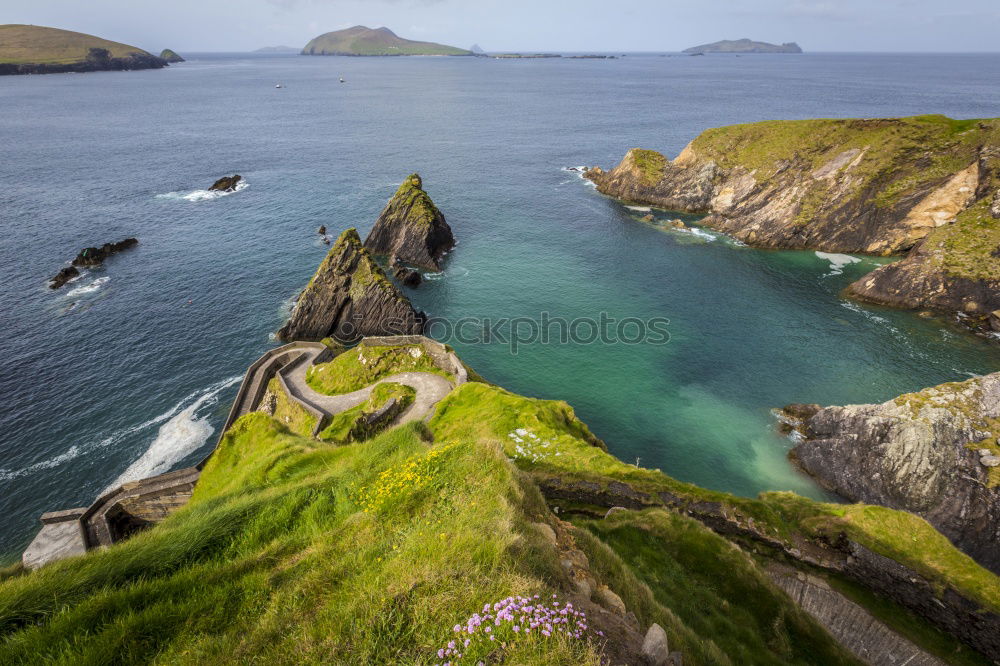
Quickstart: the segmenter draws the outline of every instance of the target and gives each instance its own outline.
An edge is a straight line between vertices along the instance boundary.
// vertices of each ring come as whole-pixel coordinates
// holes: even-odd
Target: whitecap
[[[652,211],[652,207],[642,206],[638,206],[626,205],[625,207],[630,210],[640,212],[645,212],[647,213]]]
[[[828,261],[830,264],[831,272],[823,276],[828,277],[842,274],[844,267],[850,264],[861,262],[861,259],[847,254],[829,253],[817,251],[814,254],[819,258]]]
[[[250,185],[245,179],[238,182],[233,191],[222,191],[196,190],[188,193],[172,192],[155,195],[159,199],[182,200],[193,202],[212,200],[240,192]]]
[[[127,482],[158,475],[168,471],[184,458],[202,446],[214,432],[214,428],[208,423],[205,408],[213,406],[218,402],[218,394],[225,389],[237,383],[242,377],[235,376],[212,385],[196,396],[189,406],[183,406],[192,396],[179,403],[164,417],[157,417],[167,421],[160,426],[155,438],[146,451],[102,492],[107,492]]]
[[[73,289],[66,293],[66,298],[80,296],[86,294],[95,292],[99,290],[110,281],[110,277],[103,276],[85,285],[82,285]]]

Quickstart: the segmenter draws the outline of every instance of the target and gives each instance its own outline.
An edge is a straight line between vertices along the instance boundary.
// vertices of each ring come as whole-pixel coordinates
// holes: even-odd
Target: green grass
[[[133,53],[147,53],[136,47],[99,38],[88,34],[40,26],[9,24],[0,26],[0,64],[67,64],[85,61],[91,48],[107,49],[113,57],[125,57]]]
[[[292,432],[305,437],[311,437],[317,426],[317,417],[306,409],[299,403],[290,399],[282,387],[276,376],[268,383],[268,390],[275,398],[273,417]]]
[[[489,603],[511,594],[562,593],[552,582],[559,567],[555,552],[527,524],[545,510],[540,498],[494,448],[473,443],[427,444],[416,427],[395,429],[362,445],[331,447],[294,435],[261,412],[240,418],[206,468],[191,503],[162,524],[122,544],[0,583],[0,664],[68,663],[273,664],[340,663],[435,663],[435,651],[452,637],[451,627]],[[509,664],[597,664],[596,652],[589,644],[531,639],[509,645],[503,655]],[[419,483],[387,484],[412,462],[436,454]],[[388,486],[390,490],[377,507],[358,499]]]
[[[875,552],[891,557],[936,583],[942,589],[951,587],[995,612],[1000,612],[1000,579],[962,553],[923,519],[910,513],[866,505],[825,504],[787,492],[764,493],[757,499],[742,498],[680,482],[657,471],[627,465],[605,451],[565,403],[532,399],[510,393],[499,388],[481,384],[466,384],[456,389],[441,402],[429,425],[436,438],[494,440],[519,467],[540,477],[593,482],[605,487],[612,482],[623,482],[637,490],[650,493],[667,492],[687,502],[721,502],[732,516],[744,522],[751,518],[759,531],[792,545],[794,537],[834,536],[840,531]],[[540,438],[522,437],[522,452],[510,434],[521,428]]]
[[[576,524],[601,540],[625,562],[634,579],[649,588],[656,603],[667,608],[698,637],[709,639],[727,658],[726,663],[742,665],[799,664],[860,664],[772,583],[747,554],[693,519],[660,510],[642,512],[621,512],[603,520],[581,520]],[[623,581],[616,583],[616,588],[627,589],[636,587]]]
[[[372,436],[389,425],[391,418],[374,426],[365,426],[361,418],[375,412],[382,407],[391,399],[396,398],[398,406],[396,412],[400,413],[414,401],[416,393],[413,388],[398,383],[384,382],[375,386],[369,399],[362,404],[333,416],[329,423],[319,435],[320,440],[338,444],[345,444],[366,439]]]
[[[661,154],[655,151],[636,149],[630,151],[634,164],[639,171],[642,184],[651,187],[656,185],[662,179],[666,163],[666,158]]]
[[[429,354],[419,345],[388,347],[360,345],[341,354],[329,362],[313,366],[307,373],[307,384],[318,392],[329,395],[337,395],[352,392],[368,386],[390,375],[405,372],[425,372],[437,374],[451,380],[453,376],[437,366]]]
[[[407,177],[390,200],[389,207],[395,209],[401,215],[405,212],[407,224],[426,227],[431,225],[440,214],[438,209],[429,196],[422,188],[422,180],[419,174],[414,173]]]

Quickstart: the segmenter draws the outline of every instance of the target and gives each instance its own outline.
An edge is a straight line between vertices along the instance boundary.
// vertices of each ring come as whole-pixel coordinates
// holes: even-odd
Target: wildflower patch
[[[603,638],[603,632],[590,629],[585,612],[574,608],[571,602],[560,603],[554,594],[549,602],[541,600],[539,594],[532,597],[512,596],[495,603],[484,605],[481,613],[475,613],[462,624],[456,624],[453,628],[454,638],[436,652],[437,658],[443,660],[438,666],[451,666],[459,664],[469,664],[502,663],[511,649],[520,644],[530,641],[541,642],[561,638],[576,641],[586,642]]]
[[[440,474],[444,456],[456,447],[459,443],[455,442],[431,450],[424,454],[410,459],[402,464],[384,470],[374,482],[355,490],[354,498],[364,511],[370,513],[379,511],[392,501],[417,490],[432,489],[442,490],[447,484],[446,476]]]

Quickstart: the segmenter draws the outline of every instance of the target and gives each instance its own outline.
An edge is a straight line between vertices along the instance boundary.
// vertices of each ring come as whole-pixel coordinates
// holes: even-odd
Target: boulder
[[[594,598],[603,607],[621,617],[626,616],[627,609],[622,599],[614,592],[605,586],[601,586],[596,590]]]
[[[213,185],[209,187],[209,191],[215,191],[230,192],[235,191],[237,185],[243,178],[238,174],[231,176],[223,177],[217,180]]]
[[[366,248],[374,254],[392,257],[409,265],[433,271],[441,271],[440,262],[445,254],[454,247],[455,241],[451,228],[426,192],[422,188],[422,180],[418,174],[412,174],[403,183],[385,207],[365,241]]]
[[[416,334],[422,333],[426,319],[425,315],[414,310],[410,302],[389,279],[362,244],[356,230],[352,228],[343,232],[326,256],[308,285],[298,297],[289,320],[277,333],[278,339],[288,342],[299,340],[318,341],[330,337],[343,342],[355,341],[361,337]]]
[[[647,662],[651,666],[665,666],[670,663],[670,655],[667,636],[663,628],[654,622],[648,629],[643,642],[642,649],[642,653]]]
[[[989,325],[992,330],[996,332],[1000,332],[1000,310],[994,310],[987,317]]]
[[[422,276],[417,270],[411,269],[403,265],[397,258],[394,257],[390,265],[392,269],[393,275],[400,284],[411,288],[418,286],[422,281]]]
[[[317,232],[320,236],[321,235],[325,236],[327,232],[325,225],[321,225],[318,229]]]
[[[79,276],[79,272],[77,268],[73,266],[67,266],[60,270],[50,281],[50,288],[54,289],[58,289],[71,280]]]

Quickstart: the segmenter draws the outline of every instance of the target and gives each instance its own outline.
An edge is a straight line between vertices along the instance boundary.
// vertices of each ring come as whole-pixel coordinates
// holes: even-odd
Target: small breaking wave
[[[75,288],[66,293],[66,298],[80,296],[98,291],[110,281],[110,277],[105,276],[96,279],[89,283]]]
[[[213,433],[214,429],[207,421],[206,408],[216,405],[220,392],[240,381],[241,377],[235,376],[214,384],[199,394],[192,394],[179,403],[168,414],[159,416],[160,422],[167,421],[160,426],[156,437],[147,450],[104,490],[102,494],[115,488],[124,483],[145,478],[167,472],[180,461],[203,445]],[[184,406],[194,395],[194,400],[188,406]]]
[[[648,213],[652,211],[652,208],[647,206],[638,206],[626,205],[625,207],[630,210],[638,212],[644,212]]]
[[[829,277],[842,274],[845,266],[855,263],[860,263],[861,259],[847,254],[831,253],[816,251],[815,254],[818,258],[828,261],[830,264],[831,271],[822,277]]]
[[[589,179],[587,179],[585,175],[589,167],[583,166],[577,166],[575,167],[563,167],[561,171],[575,174],[577,177],[590,187],[596,189],[597,185]]]
[[[176,192],[172,192],[156,195],[157,199],[180,200],[195,202],[213,200],[239,192],[248,187],[249,183],[244,179],[237,183],[233,191],[222,191],[196,190],[188,193]]]

